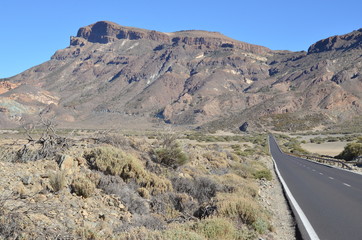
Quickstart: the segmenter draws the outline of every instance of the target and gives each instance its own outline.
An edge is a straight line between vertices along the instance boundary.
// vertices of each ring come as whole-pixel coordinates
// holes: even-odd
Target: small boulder
[[[60,155],[57,162],[58,162],[59,168],[64,171],[68,174],[71,174],[77,171],[79,163],[78,164],[78,160],[77,160],[72,157],[68,155]]]
[[[244,122],[239,128],[240,131],[245,132],[246,132],[249,125],[248,122]]]

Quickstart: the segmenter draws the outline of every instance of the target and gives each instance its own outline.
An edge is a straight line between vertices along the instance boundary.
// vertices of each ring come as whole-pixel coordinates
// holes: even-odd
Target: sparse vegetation
[[[226,136],[209,136],[191,133],[186,139],[175,135],[155,135],[154,139],[146,141],[141,137],[118,136],[101,133],[79,142],[72,140],[74,145],[60,154],[66,154],[67,158],[41,158],[37,161],[10,162],[4,156],[1,161],[26,167],[39,165],[39,169],[46,169],[47,174],[31,175],[23,177],[14,193],[19,195],[18,201],[26,201],[30,197],[35,203],[27,211],[19,212],[18,224],[10,229],[31,239],[27,229],[40,228],[41,224],[57,224],[60,237],[99,239],[114,237],[124,239],[250,239],[268,233],[271,225],[268,214],[258,202],[258,181],[271,181],[270,171],[258,159],[265,154],[266,141],[264,135]],[[102,222],[106,228],[101,231],[98,225],[92,228],[87,225],[78,226],[73,219],[76,215],[79,222],[85,221]],[[206,139],[207,145],[190,145],[188,139],[192,135],[202,142]],[[23,230],[15,226],[21,226],[24,219],[28,219],[29,227]],[[47,237],[52,238],[57,236],[55,232],[43,230]],[[0,236],[12,236],[6,228],[2,233],[0,221]],[[5,148],[7,153],[15,153],[16,149]],[[38,205],[46,210],[40,212]],[[58,219],[55,223],[47,219]],[[222,141],[224,146],[214,141]],[[37,214],[27,216],[28,212]],[[36,188],[27,187],[34,184]],[[5,210],[4,214],[9,215]]]

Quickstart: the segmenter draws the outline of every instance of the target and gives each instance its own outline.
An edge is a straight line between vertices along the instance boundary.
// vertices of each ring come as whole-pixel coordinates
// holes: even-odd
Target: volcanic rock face
[[[196,126],[220,120],[236,119],[236,127],[246,120],[272,114],[287,113],[299,113],[303,115],[311,113],[320,113],[333,121],[362,114],[362,77],[360,73],[362,68],[361,29],[346,35],[329,38],[318,42],[310,47],[308,52],[273,51],[267,48],[234,40],[219,33],[202,31],[183,31],[171,33],[165,33],[121,26],[114,23],[102,21],[79,29],[77,37],[72,37],[68,48],[57,51],[49,61],[28,70],[10,79],[11,84],[17,84],[14,90],[16,94],[27,92],[21,85],[33,86],[42,91],[51,99],[55,99],[51,108],[38,101],[32,105],[33,112],[45,110],[61,118],[64,123],[68,122],[91,126],[96,126],[102,123],[104,127],[117,124],[121,125],[128,121],[133,123],[141,119],[145,122],[163,121],[170,123],[192,125]],[[12,97],[16,104],[24,106],[24,102]],[[10,109],[9,104],[5,106],[0,103],[0,107]],[[0,99],[7,97],[2,93]]]
[[[311,46],[308,51],[308,53],[318,53],[328,51],[336,50],[340,50],[344,51],[352,49],[361,49],[362,47],[362,27],[361,29],[354,31],[351,33],[339,36],[335,36],[327,38],[323,40],[319,41]]]

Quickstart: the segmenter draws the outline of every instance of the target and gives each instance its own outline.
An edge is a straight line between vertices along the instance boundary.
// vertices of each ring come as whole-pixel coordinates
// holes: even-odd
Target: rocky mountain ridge
[[[307,52],[273,51],[267,48],[238,41],[227,37],[219,33],[202,31],[183,31],[171,33],[165,33],[121,26],[111,22],[102,21],[85,27],[80,28],[76,37],[72,37],[68,48],[57,51],[49,61],[28,70],[3,82],[2,84],[15,84],[16,88],[4,90],[0,96],[0,107],[5,110],[1,113],[0,119],[6,119],[15,122],[40,112],[55,116],[66,126],[119,126],[144,124],[150,126],[160,125],[164,122],[184,126],[211,126],[233,128],[237,125],[249,120],[261,123],[259,127],[268,125],[268,116],[276,116],[280,114],[291,114],[302,120],[312,114],[316,122],[308,126],[311,127],[344,121],[360,115],[362,111],[362,77],[360,73],[362,68],[362,29],[345,35],[331,37],[317,42],[311,46]],[[30,94],[25,86],[31,86],[31,91],[41,93],[44,97],[28,101],[15,97],[19,94]],[[24,106],[33,109],[19,111]],[[11,106],[20,105],[15,111]]]

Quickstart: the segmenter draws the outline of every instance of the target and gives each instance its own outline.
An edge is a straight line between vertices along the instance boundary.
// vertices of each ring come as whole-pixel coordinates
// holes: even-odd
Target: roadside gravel
[[[266,240],[296,240],[295,233],[295,222],[292,215],[291,216],[291,211],[284,195],[282,187],[275,173],[274,168],[272,161],[270,157],[264,157],[261,159],[267,167],[271,170],[273,177],[272,181],[268,181],[263,179],[259,181],[260,189],[260,201],[267,210],[267,211],[271,212],[272,217],[271,221],[274,229],[273,233],[267,236]]]

